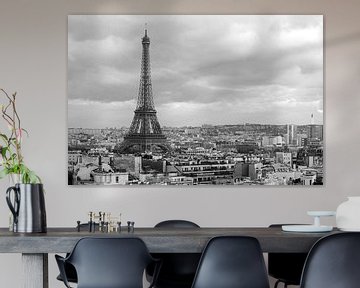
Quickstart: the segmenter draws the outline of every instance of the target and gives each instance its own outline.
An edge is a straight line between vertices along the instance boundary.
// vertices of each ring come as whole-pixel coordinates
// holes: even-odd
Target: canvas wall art
[[[68,185],[115,185],[119,186],[162,185],[223,185],[240,187],[277,185],[282,186],[302,186],[323,185],[323,152],[324,144],[323,111],[323,15],[69,15],[68,20]]]

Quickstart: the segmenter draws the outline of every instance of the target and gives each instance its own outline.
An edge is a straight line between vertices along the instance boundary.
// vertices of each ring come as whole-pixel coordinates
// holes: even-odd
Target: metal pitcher
[[[32,233],[38,233],[47,232],[46,217],[44,193],[42,184],[15,184],[15,186],[8,188],[6,192],[6,200],[9,207],[13,215],[13,232]]]

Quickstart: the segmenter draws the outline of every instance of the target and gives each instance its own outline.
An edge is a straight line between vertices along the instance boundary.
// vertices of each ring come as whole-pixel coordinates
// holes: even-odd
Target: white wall
[[[193,220],[203,226],[265,226],[277,222],[308,222],[312,220],[306,215],[306,210],[332,210],[349,195],[360,195],[357,185],[360,139],[360,112],[359,82],[360,70],[360,22],[358,14],[360,2],[356,0],[250,0],[246,1],[226,0],[185,0],[181,1],[171,0],[100,0],[0,0],[0,86],[9,91],[17,91],[19,108],[24,126],[31,134],[24,144],[24,154],[27,162],[42,178],[46,188],[48,226],[74,226],[77,219],[86,220],[87,210],[103,210],[123,213],[125,220],[134,220],[137,226],[151,226],[165,218],[185,218]],[[108,188],[67,187],[67,14],[324,14],[325,38],[325,94],[326,186],[306,188],[267,187],[263,188],[242,187],[186,188],[179,187],[161,188],[146,187],[141,189],[125,188],[118,189]],[[20,256],[3,254],[0,258],[0,277],[3,287],[20,287]],[[3,199],[0,203],[0,226],[8,225],[8,212],[4,196],[8,182],[4,179],[0,184],[0,188],[3,192]],[[52,254],[49,259],[50,265],[50,287],[62,287],[54,278],[57,272]],[[334,220],[327,220],[328,223],[334,224]]]

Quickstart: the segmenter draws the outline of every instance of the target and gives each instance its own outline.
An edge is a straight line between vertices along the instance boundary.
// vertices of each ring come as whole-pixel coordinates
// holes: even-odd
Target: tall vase
[[[10,210],[13,215],[13,231],[23,233],[42,233],[47,231],[46,219],[46,215],[44,193],[42,184],[18,184],[8,188],[6,194],[6,200]]]
[[[7,187],[13,187],[17,184],[18,184],[22,183],[22,179],[21,174],[11,173],[8,176],[9,186]],[[12,212],[10,210],[9,217],[9,231],[11,231],[12,232],[14,228],[14,216]],[[14,201],[13,199],[12,201]]]
[[[343,231],[360,231],[360,196],[355,196],[353,197],[348,197],[348,200],[340,204],[337,209],[336,214],[336,223],[338,228]]]

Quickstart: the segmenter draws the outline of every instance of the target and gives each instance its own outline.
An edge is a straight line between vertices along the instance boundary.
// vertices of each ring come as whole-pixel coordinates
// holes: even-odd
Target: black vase
[[[6,200],[9,207],[13,215],[14,220],[13,223],[13,231],[23,233],[43,233],[47,232],[45,203],[44,193],[42,184],[15,184],[15,186],[9,187],[6,192]],[[12,197],[12,193],[14,194]]]

